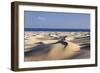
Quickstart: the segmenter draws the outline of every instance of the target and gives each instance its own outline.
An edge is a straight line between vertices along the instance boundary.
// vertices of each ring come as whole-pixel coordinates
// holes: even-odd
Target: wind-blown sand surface
[[[31,47],[36,47],[34,46],[38,45],[39,42],[43,42],[45,44],[53,43],[58,41],[62,36],[67,36],[66,38],[66,42],[68,42],[68,44],[65,48],[64,50],[63,48],[64,46],[60,44],[56,44],[52,45],[51,51],[50,49],[49,52],[37,53],[35,55],[34,52],[30,52],[34,54],[29,55],[30,56],[25,55],[25,61],[36,61],[51,60],[59,60],[64,59],[62,60],[67,59],[83,59],[90,58],[90,46],[89,48],[90,44],[90,41],[89,32],[25,32],[25,51],[27,51],[31,49],[35,49]]]

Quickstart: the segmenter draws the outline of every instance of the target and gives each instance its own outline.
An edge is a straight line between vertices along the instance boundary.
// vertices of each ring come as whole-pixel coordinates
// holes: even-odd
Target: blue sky
[[[76,13],[70,13],[56,12],[49,12],[35,11],[24,11],[24,27],[27,28],[43,28],[47,29],[45,28],[56,29],[90,29],[90,14]]]

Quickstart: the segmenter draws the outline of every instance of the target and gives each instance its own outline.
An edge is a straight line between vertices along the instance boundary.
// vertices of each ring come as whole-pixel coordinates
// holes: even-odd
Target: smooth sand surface
[[[49,52],[46,54],[43,53],[39,55],[33,55],[25,57],[25,61],[32,61],[36,60],[34,61],[41,60],[58,60],[66,58],[67,59],[73,56],[74,55],[79,54],[80,50],[80,46],[76,44],[69,42],[68,41],[68,45],[65,49],[64,46],[60,45],[62,44],[53,45],[53,46],[50,51],[51,52]]]

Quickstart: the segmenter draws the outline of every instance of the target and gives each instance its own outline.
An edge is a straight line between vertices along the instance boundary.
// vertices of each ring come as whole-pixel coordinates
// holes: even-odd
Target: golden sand
[[[71,33],[66,33],[67,37],[68,36],[66,40],[68,42],[68,46],[64,49],[64,46],[60,44],[51,45],[53,46],[50,51],[46,54],[36,55],[29,56],[25,56],[25,61],[35,61],[50,60],[55,60],[68,59],[75,55],[76,55],[80,53],[80,48],[79,44],[76,44],[69,41],[75,40],[74,39],[75,36],[72,37],[72,35],[76,35],[73,33],[69,34]],[[50,36],[46,36],[49,34],[47,33],[39,33],[38,35],[34,36],[32,35],[35,33],[31,32],[26,32],[25,35],[25,40],[26,38],[25,43],[25,49],[31,49],[29,48],[34,47],[35,43],[41,42],[41,41],[46,44],[55,42],[59,41],[57,39],[53,40],[50,40]],[[77,34],[76,37],[82,36],[80,32],[78,36]],[[63,34],[63,31],[61,35],[64,35],[65,37],[65,31]],[[58,37],[60,34],[59,32],[59,34]]]

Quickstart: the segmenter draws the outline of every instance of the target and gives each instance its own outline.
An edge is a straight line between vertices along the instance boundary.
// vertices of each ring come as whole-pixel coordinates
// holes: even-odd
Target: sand
[[[55,36],[59,36],[57,37],[62,36],[64,35],[65,37],[65,34],[68,36],[66,40],[68,42],[68,46],[64,49],[62,48],[65,47],[60,44],[53,45],[52,49],[48,52],[49,53],[43,54],[45,53],[38,55],[25,56],[25,61],[38,61],[51,60],[55,60],[70,59],[79,59],[90,58],[90,50],[85,48],[86,49],[81,49],[80,42],[82,43],[86,43],[88,41],[84,42],[81,42],[82,40],[75,41],[75,38],[79,37],[78,38],[85,36],[86,34],[89,35],[88,32],[80,33],[82,32],[77,33],[77,34],[73,32],[73,33],[66,32],[66,33],[61,32],[61,36],[59,31],[58,35]],[[34,47],[36,44],[37,43],[42,41],[43,43],[47,44],[59,41],[57,39],[53,39],[55,38],[47,35],[51,33],[44,33],[38,32],[38,36],[36,32],[35,34],[37,35],[32,35],[35,33],[33,32],[25,32],[25,48],[26,50],[32,48],[30,47]],[[54,32],[53,35],[54,37]]]

